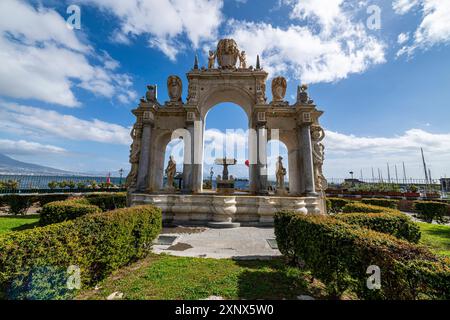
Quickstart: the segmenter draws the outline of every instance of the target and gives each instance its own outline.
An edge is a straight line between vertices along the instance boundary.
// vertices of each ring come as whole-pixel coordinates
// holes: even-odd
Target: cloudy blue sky
[[[350,170],[370,176],[372,167],[386,169],[386,162],[399,165],[406,163],[408,176],[422,177],[420,147],[424,148],[434,178],[450,174],[450,0],[396,0],[392,1],[310,0],[283,0],[271,1],[249,0],[132,0],[123,1],[103,0],[0,0],[0,152],[18,159],[73,171],[116,171],[120,168],[128,169],[129,132],[134,120],[130,110],[135,107],[147,84],[159,84],[159,101],[168,100],[165,86],[167,75],[176,74],[185,79],[184,75],[192,66],[195,53],[199,55],[201,64],[205,65],[208,50],[215,47],[219,38],[231,37],[247,52],[249,63],[254,65],[257,53],[261,55],[262,66],[273,76],[283,75],[288,78],[288,99],[293,103],[297,84],[309,83],[311,96],[325,113],[321,123],[327,131],[325,172],[328,177],[346,177]],[[247,118],[238,106],[220,105],[211,111],[207,119],[208,129],[246,128]],[[68,6],[73,4],[81,7],[81,30],[69,29],[66,24]],[[380,10],[380,28],[373,28],[374,8],[375,4]]]

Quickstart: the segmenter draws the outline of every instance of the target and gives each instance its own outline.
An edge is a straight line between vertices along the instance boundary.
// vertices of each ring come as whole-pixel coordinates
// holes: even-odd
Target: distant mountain
[[[41,175],[59,175],[63,176],[70,175],[77,175],[77,173],[62,170],[44,166],[23,162],[14,159],[0,153],[0,174],[18,174]]]

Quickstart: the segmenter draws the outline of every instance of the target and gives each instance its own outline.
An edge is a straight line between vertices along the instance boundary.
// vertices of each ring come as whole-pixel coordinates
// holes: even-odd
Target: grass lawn
[[[0,234],[12,231],[18,231],[27,229],[32,228],[38,225],[39,215],[28,215],[26,216],[0,216]]]
[[[437,254],[446,256],[450,258],[450,226],[446,226],[426,223],[419,222],[418,224],[422,232],[421,243],[427,246],[434,252]]]
[[[104,299],[112,293],[118,291],[124,293],[124,299],[204,299],[210,296],[220,296],[226,299],[293,299],[302,294],[313,296],[317,298],[324,297],[324,289],[322,284],[313,280],[307,272],[286,266],[284,262],[280,259],[265,261],[237,261],[229,259],[220,259],[190,258],[151,254],[149,257],[130,266],[116,272],[99,284],[100,290],[88,290],[81,292],[77,299]]]

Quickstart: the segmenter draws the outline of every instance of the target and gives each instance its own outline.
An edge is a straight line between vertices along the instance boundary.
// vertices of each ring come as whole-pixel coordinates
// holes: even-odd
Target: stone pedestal
[[[277,189],[275,193],[278,196],[287,196],[288,194],[287,190],[283,188],[284,189]]]
[[[218,180],[216,181],[217,185],[217,193],[222,194],[233,194],[235,191],[235,180]]]
[[[193,195],[171,194],[160,195],[152,194],[130,194],[130,202],[132,206],[150,204],[161,208],[163,212],[163,221],[170,223],[192,225],[198,224],[203,225],[210,223],[223,226],[238,223],[249,226],[260,226],[273,225],[274,215],[277,211],[288,210],[296,212],[300,214],[326,214],[322,204],[324,200],[319,197],[290,197],[268,196],[226,195],[203,194]]]

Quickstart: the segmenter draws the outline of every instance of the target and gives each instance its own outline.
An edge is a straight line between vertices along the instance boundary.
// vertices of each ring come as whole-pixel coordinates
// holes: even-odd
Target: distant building
[[[359,184],[364,184],[364,182],[359,180],[360,179],[345,179],[344,182],[350,184],[354,185]]]
[[[445,192],[450,192],[450,178],[442,178],[441,180],[440,178],[441,186],[441,190]]]

